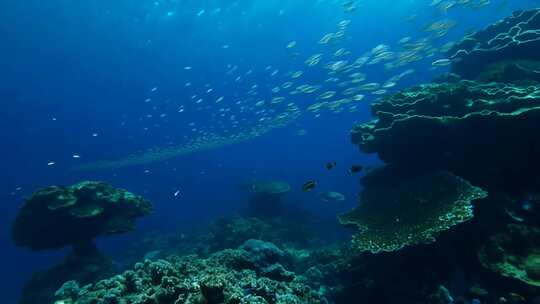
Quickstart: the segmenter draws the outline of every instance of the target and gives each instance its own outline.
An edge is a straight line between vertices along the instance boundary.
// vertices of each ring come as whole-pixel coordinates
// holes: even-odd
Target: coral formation
[[[375,119],[355,127],[351,133],[352,140],[364,152],[378,154],[385,165],[373,170],[366,170],[357,207],[339,217],[340,223],[360,230],[353,235],[352,246],[342,243],[324,247],[312,245],[322,235],[307,218],[291,212],[281,200],[291,187],[282,181],[250,184],[250,216],[219,220],[201,234],[180,233],[170,236],[158,234],[134,244],[133,256],[146,258],[121,274],[111,276],[111,261],[97,252],[91,240],[98,236],[132,229],[135,218],[149,213],[152,207],[143,199],[99,183],[88,182],[70,187],[51,187],[39,191],[27,201],[14,225],[13,234],[17,244],[33,249],[57,248],[72,245],[76,250],[64,263],[34,277],[28,285],[22,303],[51,303],[53,294],[57,304],[115,304],[310,303],[398,303],[409,304],[540,303],[540,231],[538,227],[540,182],[540,143],[537,139],[540,126],[540,57],[534,50],[540,47],[540,9],[520,12],[483,30],[468,36],[451,50],[452,72],[441,76],[432,83],[407,89],[392,96],[383,97],[371,106]],[[96,167],[112,167],[142,163],[251,138],[260,134],[251,133],[240,137],[222,138],[133,157],[119,162],[101,163]],[[100,195],[81,195],[80,188],[89,188]],[[474,208],[473,218],[473,201],[482,199]]]
[[[372,105],[372,111],[379,119],[355,126],[351,133],[351,139],[366,153],[377,153],[384,162],[417,170],[427,169],[435,171],[446,170],[488,190],[495,189],[519,196],[540,189],[540,180],[537,174],[540,168],[540,160],[537,156],[540,151],[540,143],[535,139],[540,126],[540,84],[523,86],[516,84],[492,83],[486,84],[470,81],[462,81],[458,83],[428,84],[407,89]]]
[[[451,73],[437,79],[434,83],[413,87],[373,103],[370,108],[377,119],[355,126],[351,132],[351,140],[367,153],[376,153],[387,165],[383,169],[370,172],[361,180],[364,186],[359,207],[341,217],[342,224],[359,226],[362,231],[353,238],[353,244],[360,249],[373,252],[397,250],[408,244],[431,242],[434,234],[473,217],[471,210],[463,206],[455,210],[457,217],[447,225],[437,225],[438,221],[423,222],[431,209],[413,204],[413,197],[444,193],[433,178],[425,180],[421,178],[443,171],[451,172],[459,181],[471,187],[465,193],[471,194],[470,200],[487,197],[487,193],[469,185],[476,185],[492,194],[503,194],[513,200],[521,200],[529,194],[540,192],[540,160],[537,156],[540,151],[540,143],[536,139],[540,126],[540,75],[538,71],[540,57],[536,51],[540,44],[540,8],[529,11],[521,11],[506,19],[468,36],[450,50],[452,61]],[[408,220],[414,228],[405,229],[404,220]],[[476,80],[459,80],[456,75]],[[456,197],[457,192],[447,198]]]
[[[137,304],[150,303],[154,304],[185,303],[262,303],[286,304],[291,303],[305,304],[327,303],[323,292],[315,291],[302,282],[301,278],[293,273],[286,271],[280,262],[285,254],[273,244],[255,240],[251,240],[236,250],[230,249],[218,252],[205,259],[189,256],[180,257],[172,256],[166,260],[146,261],[135,265],[134,269],[106,280],[82,287],[75,282],[68,282],[56,292],[57,303],[72,303],[76,304],[125,303]]]
[[[490,239],[488,243],[481,248],[478,254],[479,260],[483,266],[503,276],[513,278],[521,281],[533,286],[540,288],[540,228],[518,224],[510,224],[507,228],[507,232],[495,235]]]
[[[367,187],[360,195],[359,205],[354,209],[340,216],[340,222],[345,225],[355,226],[361,231],[353,237],[352,243],[358,250],[378,253],[382,251],[396,251],[406,246],[433,242],[437,234],[465,221],[470,220],[473,216],[471,201],[487,197],[486,193],[480,189],[471,185],[464,180],[446,172],[440,172],[433,174],[428,174],[418,177],[410,177],[396,183]],[[394,171],[385,169],[389,177],[394,175]]]
[[[451,71],[464,77],[470,79],[476,78],[480,72],[484,70],[487,66],[496,62],[512,59],[540,60],[540,54],[538,50],[540,46],[540,9],[524,11],[517,11],[511,16],[491,25],[484,29],[467,36],[448,51],[449,56],[453,61]]]
[[[26,247],[35,250],[60,248],[69,245],[73,246],[75,252],[82,255],[94,250],[92,241],[96,236],[121,233],[133,230],[135,226],[135,219],[151,213],[152,209],[151,203],[141,197],[122,189],[118,189],[101,182],[86,181],[68,187],[52,186],[39,190],[26,200],[12,226],[12,237],[16,245]]]
[[[48,270],[34,274],[24,288],[20,303],[50,303],[54,291],[66,281],[75,279],[84,285],[113,274],[115,268],[111,259],[100,253],[93,242],[94,238],[101,235],[122,233],[134,229],[136,218],[149,214],[152,210],[152,204],[141,197],[122,189],[114,188],[104,183],[86,181],[68,187],[52,186],[36,191],[30,198],[26,200],[13,224],[12,235],[15,244],[35,250],[55,249],[70,245],[73,247],[73,251],[64,261]]]
[[[536,193],[540,193],[540,142],[536,139],[540,128],[540,33],[540,9],[516,12],[513,16],[468,36],[451,50],[452,72],[439,77],[432,83],[409,88],[391,96],[382,97],[370,106],[375,119],[355,126],[351,132],[351,140],[365,153],[377,153],[385,165],[369,172],[361,179],[362,189],[357,207],[340,217],[341,224],[357,227],[360,231],[353,236],[352,247],[373,253],[403,249],[399,252],[370,255],[341,251],[332,262],[320,262],[305,273],[316,280],[334,274],[342,288],[335,299],[344,303],[351,298],[370,303],[375,299],[380,303],[413,303],[533,303],[539,300],[540,252]],[[471,200],[483,199],[475,208],[473,217]],[[436,236],[438,241],[430,246],[405,246],[433,242]],[[463,293],[463,285],[471,287]]]

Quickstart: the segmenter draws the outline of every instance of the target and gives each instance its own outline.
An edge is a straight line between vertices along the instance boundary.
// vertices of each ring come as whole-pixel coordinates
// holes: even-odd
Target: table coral
[[[451,71],[465,78],[472,79],[476,78],[480,72],[484,70],[487,66],[496,62],[511,59],[517,60],[517,59],[540,60],[540,54],[538,50],[540,46],[540,9],[535,9],[524,11],[517,11],[511,16],[504,19],[481,30],[466,36],[452,48],[448,52],[449,57],[453,60]]]
[[[373,104],[372,111],[377,118],[369,122],[355,126],[351,132],[352,142],[358,144],[361,150],[367,153],[377,153],[384,162],[401,166],[408,166],[413,170],[424,168],[434,171],[447,170],[487,190],[496,189],[518,196],[540,189],[540,182],[537,173],[540,169],[540,160],[537,156],[540,151],[540,143],[535,139],[540,129],[540,85],[525,85],[497,83],[484,84],[472,81],[462,81],[457,83],[442,83],[422,85],[408,89]]]
[[[339,218],[342,224],[356,227],[360,230],[353,238],[352,243],[354,247],[360,250],[375,253],[386,251],[395,251],[407,246],[434,242],[437,235],[455,225],[471,219],[473,215],[471,201],[486,197],[486,193],[480,189],[471,185],[464,180],[446,172],[439,172],[434,174],[428,174],[418,177],[410,177],[392,185],[372,186],[368,187],[360,194],[359,205]],[[393,170],[387,170],[388,174],[393,175]]]

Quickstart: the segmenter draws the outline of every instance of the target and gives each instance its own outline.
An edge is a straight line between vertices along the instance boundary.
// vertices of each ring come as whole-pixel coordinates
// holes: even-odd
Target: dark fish
[[[302,189],[304,192],[308,192],[312,190],[316,187],[316,182],[314,181],[310,181],[306,182],[302,187]]]
[[[353,165],[349,168],[348,173],[351,174],[357,173],[362,171],[363,167],[360,165]]]
[[[334,162],[330,162],[326,163],[325,167],[326,167],[327,170],[330,170],[334,168],[337,164],[335,161]]]

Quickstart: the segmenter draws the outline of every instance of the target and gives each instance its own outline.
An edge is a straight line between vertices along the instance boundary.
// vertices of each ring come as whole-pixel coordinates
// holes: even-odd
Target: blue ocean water
[[[354,207],[359,186],[357,177],[344,174],[351,164],[377,165],[376,156],[361,154],[349,140],[348,133],[353,124],[370,119],[369,105],[376,97],[367,96],[352,113],[348,107],[337,113],[323,111],[319,117],[306,110],[317,95],[285,95],[284,104],[295,101],[302,114],[287,125],[237,143],[137,165],[77,171],[78,166],[99,161],[121,159],[153,149],[178,146],[209,133],[227,135],[260,125],[263,115],[247,105],[272,98],[269,90],[290,80],[298,84],[326,85],[327,71],[320,66],[308,67],[304,60],[320,52],[328,59],[341,47],[357,58],[382,43],[394,48],[402,37],[422,38],[426,36],[425,25],[440,20],[454,19],[458,24],[434,43],[439,45],[459,39],[468,31],[483,27],[510,14],[513,10],[536,7],[539,2],[531,0],[511,1],[497,0],[481,8],[457,7],[445,12],[425,1],[405,1],[375,0],[355,1],[358,8],[353,12],[344,12],[343,1],[331,0],[306,1],[250,0],[243,1],[121,0],[117,1],[3,0],[0,4],[0,102],[0,129],[2,148],[0,195],[2,201],[0,247],[3,274],[1,290],[5,303],[16,303],[21,287],[33,272],[45,269],[62,258],[66,252],[33,252],[15,247],[11,241],[10,226],[24,197],[41,187],[54,184],[72,184],[81,180],[101,180],[142,195],[154,203],[156,213],[141,220],[136,233],[101,239],[99,246],[114,255],[140,234],[151,230],[176,231],[206,224],[219,217],[240,213],[248,196],[241,186],[253,181],[284,180],[292,186],[291,200],[312,212],[332,229],[340,231],[334,215]],[[428,81],[446,69],[431,69],[431,62],[443,55],[437,55],[389,71],[382,65],[367,66],[368,82],[383,83],[392,76],[410,68],[416,71],[403,78],[392,91]],[[300,186],[308,180],[316,180],[320,189],[343,192],[348,200],[337,205],[320,202],[315,193],[303,193]],[[317,44],[324,34],[335,31],[342,20],[350,20],[344,40],[337,47]],[[335,161],[339,170],[326,171],[324,163]],[[289,72],[304,71],[299,80],[292,80]],[[297,46],[286,48],[294,40]],[[249,95],[252,89],[260,95]]]

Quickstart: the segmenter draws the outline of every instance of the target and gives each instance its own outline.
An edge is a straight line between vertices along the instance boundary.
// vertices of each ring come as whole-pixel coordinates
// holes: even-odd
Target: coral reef
[[[343,225],[355,226],[361,231],[353,237],[352,243],[354,247],[362,251],[369,251],[373,253],[378,253],[382,251],[396,251],[408,245],[434,242],[437,235],[455,225],[471,219],[473,215],[471,201],[488,196],[485,192],[463,180],[447,172],[440,172],[417,177],[411,177],[395,183],[367,187],[360,195],[359,206],[338,218]],[[389,178],[394,175],[394,171],[385,169]]]
[[[26,200],[12,226],[12,236],[15,244],[35,250],[55,249],[70,245],[73,247],[73,251],[64,261],[48,270],[43,272],[36,273],[25,286],[21,297],[20,304],[51,303],[53,292],[67,280],[77,280],[82,284],[87,284],[111,275],[116,270],[111,259],[100,253],[93,242],[94,238],[101,235],[123,233],[134,229],[136,218],[149,214],[152,210],[152,205],[148,201],[125,190],[114,188],[104,183],[86,181],[67,187],[52,186],[39,190]]]
[[[365,188],[360,195],[360,206],[339,218],[343,224],[357,226],[361,232],[353,237],[353,245],[359,249],[374,252],[398,250],[409,244],[432,242],[438,233],[473,217],[470,201],[490,196],[490,200],[506,202],[507,212],[512,204],[540,191],[540,178],[537,173],[540,169],[540,142],[536,139],[540,126],[540,57],[537,50],[540,46],[540,9],[517,12],[512,16],[466,37],[451,50],[452,66],[451,73],[441,76],[433,83],[413,87],[379,100],[371,105],[372,112],[376,118],[369,122],[356,125],[351,132],[351,140],[365,153],[376,153],[387,166],[370,172],[360,181]],[[443,182],[436,176],[442,172],[451,172],[456,179],[453,183]],[[476,80],[458,80],[459,76]],[[417,197],[430,199],[417,201]],[[486,192],[470,185],[481,187]],[[497,197],[508,197],[501,201]],[[433,201],[438,203],[421,203]]]
[[[351,139],[366,153],[377,153],[384,162],[395,165],[408,167],[413,170],[449,171],[487,190],[495,189],[518,197],[540,189],[540,180],[537,173],[540,168],[540,160],[537,156],[540,151],[540,143],[535,138],[540,126],[540,84],[523,86],[516,84],[492,83],[486,84],[470,81],[462,81],[457,83],[428,84],[407,89],[372,105],[372,110],[378,119],[355,126],[351,133]]]
[[[507,232],[495,235],[490,239],[488,243],[481,248],[478,254],[479,259],[483,266],[503,276],[513,278],[536,287],[540,290],[540,228],[518,224],[510,224],[507,228]]]
[[[189,304],[235,303],[300,304],[304,303],[497,304],[540,303],[540,159],[540,52],[540,9],[516,12],[513,16],[466,37],[451,50],[452,72],[438,77],[433,83],[414,87],[380,99],[371,105],[375,120],[355,126],[351,133],[351,140],[365,153],[376,153],[385,164],[377,169],[367,170],[360,181],[362,186],[357,207],[339,216],[341,224],[357,229],[351,241],[323,246],[321,233],[309,216],[284,204],[284,194],[290,191],[290,185],[279,182],[251,183],[248,217],[220,219],[203,232],[168,235],[158,233],[134,243],[131,254],[122,256],[125,264],[145,258],[123,273],[113,276],[111,260],[100,254],[91,243],[94,237],[133,229],[135,218],[150,213],[151,206],[141,198],[101,184],[88,182],[70,187],[51,187],[39,191],[27,201],[14,225],[13,234],[17,244],[33,249],[58,248],[71,245],[76,249],[64,263],[34,277],[27,287],[23,303],[52,303],[54,297],[56,304]],[[82,195],[78,189],[86,187],[103,194]]]
[[[272,244],[257,240],[250,240],[236,250],[230,249],[218,252],[205,259],[189,256],[180,257],[172,256],[166,260],[146,261],[135,265],[134,269],[106,280],[82,287],[75,282],[68,282],[56,292],[57,303],[89,304],[112,303],[150,304],[179,303],[259,303],[263,304],[268,303],[304,303],[308,304],[327,303],[323,292],[314,290],[302,282],[301,277],[285,269],[280,262],[284,257],[284,252]]]
[[[356,303],[392,303],[413,304],[424,303],[428,304],[457,303],[467,304],[478,303],[494,304],[513,303],[537,303],[539,292],[501,280],[491,272],[485,271],[477,260],[478,234],[471,228],[476,227],[473,223],[468,222],[440,235],[436,243],[426,246],[417,246],[407,247],[398,252],[387,252],[379,254],[359,254],[346,247],[330,247],[310,252],[309,257],[303,261],[306,268],[302,274],[309,282],[323,286],[334,303],[351,303],[351,298]]]
[[[135,226],[135,219],[151,213],[152,204],[141,197],[122,189],[114,188],[104,183],[86,181],[68,187],[52,186],[39,190],[26,200],[12,226],[12,237],[16,245],[30,248],[31,250],[55,249],[71,245],[77,254],[83,255],[94,250],[92,241],[96,236],[121,233],[133,230]]]
[[[358,207],[341,216],[340,220],[344,225],[356,227],[361,231],[353,236],[352,247],[378,255],[341,251],[333,262],[321,262],[305,273],[318,274],[313,278],[329,276],[333,271],[340,291],[334,299],[343,303],[352,298],[359,301],[383,303],[532,303],[540,301],[538,286],[539,244],[537,195],[540,191],[540,142],[536,139],[540,129],[540,48],[540,9],[516,12],[513,16],[466,37],[451,50],[452,72],[439,77],[432,83],[409,88],[391,96],[382,97],[370,106],[375,119],[355,126],[351,132],[351,140],[364,152],[377,154],[386,165],[368,172],[361,179],[362,189]],[[473,216],[471,200],[482,199],[475,207]],[[429,246],[406,246],[431,242]]]
[[[451,71],[468,79],[475,79],[481,71],[485,70],[487,66],[496,62],[503,61],[510,59],[517,60],[521,59],[532,60],[540,60],[540,54],[538,50],[540,46],[540,8],[526,11],[517,11],[511,16],[491,25],[484,29],[466,36],[452,48],[448,52],[449,57],[453,60]]]

